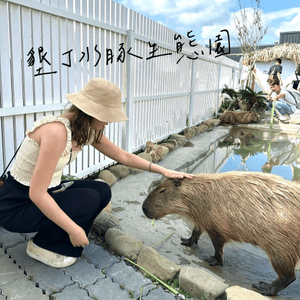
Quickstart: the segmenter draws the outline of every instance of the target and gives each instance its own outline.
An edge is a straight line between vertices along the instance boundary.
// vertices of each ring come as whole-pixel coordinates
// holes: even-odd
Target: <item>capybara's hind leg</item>
[[[191,237],[189,238],[181,238],[181,244],[187,246],[191,247],[192,246],[195,244],[197,244],[201,234],[201,230],[195,227],[194,226]]]
[[[294,277],[291,275],[286,275],[279,279],[279,278],[274,281],[271,283],[260,282],[257,284],[253,284],[253,287],[258,289],[260,290],[262,295],[269,296],[273,296],[277,295],[278,292],[284,289],[296,279],[296,277]]]
[[[295,267],[297,259],[293,257],[289,260],[284,260],[277,252],[267,253],[270,251],[266,251],[273,267],[278,276],[278,278],[271,283],[259,282],[259,284],[252,286],[260,290],[262,295],[270,296],[277,295],[278,292],[284,289],[296,279],[295,272]]]
[[[215,255],[210,258],[204,260],[210,262],[209,266],[215,266],[219,265],[222,266],[223,264],[223,249],[225,242],[225,240],[218,234],[214,234],[214,235],[209,233],[209,235],[212,241],[215,251]]]

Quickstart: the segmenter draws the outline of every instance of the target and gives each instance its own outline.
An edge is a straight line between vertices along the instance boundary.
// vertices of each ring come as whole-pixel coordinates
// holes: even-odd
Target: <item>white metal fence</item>
[[[209,49],[199,46],[192,49],[188,46],[189,40],[183,37],[184,46],[181,52],[176,50],[175,32],[111,0],[0,0],[0,128],[1,132],[0,147],[0,174],[23,139],[26,130],[31,128],[35,120],[49,114],[58,115],[62,113],[67,102],[63,94],[79,91],[91,77],[102,77],[114,82],[123,92],[123,108],[130,120],[129,122],[109,124],[105,134],[117,145],[131,152],[138,150],[149,140],[157,141],[182,130],[187,126],[200,123],[214,114],[217,109],[220,90],[225,84],[231,87],[237,87],[240,71],[237,63],[224,57],[215,58],[207,53]],[[110,159],[99,153],[91,147],[85,147],[78,157],[65,172],[79,177],[83,177],[112,163]],[[194,51],[200,54],[196,59]]]

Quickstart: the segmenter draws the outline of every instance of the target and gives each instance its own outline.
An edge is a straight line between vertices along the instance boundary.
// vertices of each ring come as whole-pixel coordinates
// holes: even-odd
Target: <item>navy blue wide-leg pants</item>
[[[9,174],[0,190],[0,226],[9,231],[23,233],[37,232],[33,239],[34,243],[43,248],[66,256],[79,257],[83,251],[83,247],[73,247],[67,233],[53,222],[46,217],[29,198],[29,187],[23,185],[18,182]],[[75,180],[73,185],[64,191],[59,193],[51,193],[55,190],[60,188],[60,186],[47,190],[63,211],[77,224],[83,228],[88,236],[94,220],[98,215],[107,205],[111,198],[111,192],[110,188],[106,183],[102,182],[83,180]]]

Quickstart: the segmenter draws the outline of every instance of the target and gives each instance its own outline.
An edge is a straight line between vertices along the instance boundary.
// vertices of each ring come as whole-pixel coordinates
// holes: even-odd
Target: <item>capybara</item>
[[[276,280],[271,283],[260,282],[253,286],[261,291],[262,295],[275,295],[295,280],[295,266],[300,257],[300,192],[298,184],[288,181],[276,175],[267,174],[256,172],[241,172],[235,171],[218,174],[199,174],[191,179],[168,179],[163,182],[150,193],[143,204],[143,212],[149,218],[159,219],[168,214],[177,214],[193,222],[194,228],[190,238],[181,240],[183,245],[190,246],[197,242],[202,232],[207,232],[211,239],[215,250],[215,255],[209,260],[211,265],[223,265],[223,246],[230,241],[249,243],[264,250],[278,276]]]
[[[247,111],[227,111],[225,112],[224,112],[220,118],[220,119],[223,123],[238,124],[247,124],[253,122],[258,122],[259,117],[258,116],[255,112]]]

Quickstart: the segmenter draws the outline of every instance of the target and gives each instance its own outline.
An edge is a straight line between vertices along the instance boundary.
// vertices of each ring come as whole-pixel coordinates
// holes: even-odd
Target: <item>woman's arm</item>
[[[37,207],[41,210],[43,214],[69,234],[73,246],[83,246],[89,243],[84,230],[73,221],[58,205],[52,197],[48,194],[47,190],[52,179],[53,174],[58,161],[66,145],[67,139],[67,134],[65,126],[59,122],[54,122],[43,125],[34,131],[34,139],[40,146],[39,157],[32,178],[29,193],[29,197]]]
[[[162,174],[166,177],[171,178],[185,178],[183,177],[193,178],[194,175],[181,172],[173,171],[152,163],[136,155],[130,153],[120,148],[110,141],[107,137],[103,135],[99,144],[98,145],[95,141],[92,145],[98,150],[105,155],[122,164],[131,167],[137,168],[142,170],[149,171]]]
[[[285,96],[285,94],[283,93],[281,93],[279,94],[274,97],[270,98],[270,101],[276,101],[280,99],[280,98],[284,98]]]

